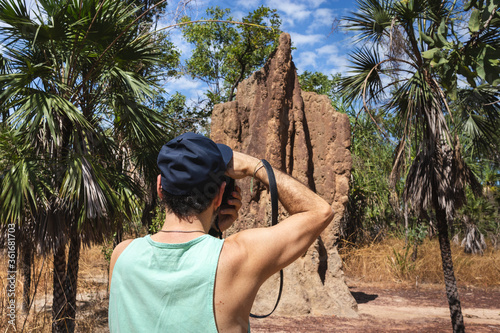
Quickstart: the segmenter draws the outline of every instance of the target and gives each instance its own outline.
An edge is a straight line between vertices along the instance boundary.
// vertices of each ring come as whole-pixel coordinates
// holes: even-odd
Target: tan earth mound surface
[[[238,85],[236,100],[215,106],[212,116],[211,136],[214,141],[224,143],[235,149],[269,161],[273,166],[290,174],[330,202],[335,213],[334,221],[304,255],[284,270],[284,293],[275,314],[286,315],[332,315],[356,317],[356,303],[345,284],[341,268],[342,264],[335,245],[340,222],[348,196],[348,186],[352,162],[350,152],[350,127],[347,115],[336,112],[327,97],[308,92],[301,91],[296,71],[291,55],[291,37],[285,33],[280,36],[280,44],[263,68]],[[243,204],[238,221],[228,234],[244,229],[269,226],[270,212],[269,196],[262,184],[254,184],[254,193],[250,193],[250,179],[238,183],[243,192]],[[275,278],[261,288],[253,309],[256,314],[267,314],[273,308],[279,284]],[[281,219],[287,216],[282,210]]]

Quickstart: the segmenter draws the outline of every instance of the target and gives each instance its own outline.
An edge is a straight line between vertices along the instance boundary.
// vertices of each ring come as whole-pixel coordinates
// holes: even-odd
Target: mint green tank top
[[[148,235],[131,242],[118,258],[114,266],[111,283],[108,316],[110,332],[145,332],[149,333],[160,332],[189,332],[196,333],[203,332],[218,333],[214,316],[213,296],[216,271],[223,241],[208,235],[204,235],[185,243],[175,244],[155,242]]]

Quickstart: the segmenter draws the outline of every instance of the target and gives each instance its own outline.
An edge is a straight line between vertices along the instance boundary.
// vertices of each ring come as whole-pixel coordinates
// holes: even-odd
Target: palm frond
[[[358,31],[356,42],[367,40],[376,43],[380,42],[385,37],[389,36],[389,29],[392,23],[392,16],[390,12],[390,7],[391,1],[387,0],[366,0],[368,1],[357,0],[357,6],[360,10],[357,12],[352,12],[350,16],[343,17],[343,20],[348,21],[343,25],[349,30]]]
[[[474,148],[471,152],[476,156],[482,152],[495,156],[499,156],[500,152],[499,148],[500,138],[498,132],[500,125],[500,96],[498,90],[489,85],[481,85],[476,88],[459,90],[456,106],[459,112],[459,122],[456,130],[464,136],[464,146],[470,146]]]
[[[2,143],[0,146],[0,159],[6,161],[5,169],[1,170],[0,181],[1,186],[0,199],[0,203],[1,211],[0,215],[2,223],[17,223],[22,224],[26,217],[33,217],[38,215],[40,211],[44,211],[48,206],[48,198],[51,194],[50,181],[50,175],[46,174],[46,169],[43,160],[37,157],[27,144],[20,138],[18,133],[10,131],[1,135],[0,140]],[[10,149],[6,152],[4,149]]]
[[[154,88],[157,88],[151,85],[151,81],[137,74],[137,73],[122,69],[122,68],[115,66],[108,72],[104,73],[104,79],[109,80],[111,84],[111,87],[115,88],[119,86],[121,91],[125,90],[129,95],[134,96],[139,99],[144,99],[147,97],[151,97],[155,92]]]
[[[13,113],[11,117],[14,128],[21,128],[26,130],[32,140],[36,140],[37,136],[47,128],[51,138],[56,142],[61,142],[63,131],[68,131],[66,119],[73,128],[87,129],[92,127],[81,113],[72,103],[58,95],[51,94],[43,91],[37,91],[31,90],[31,94],[27,95],[16,101],[17,108]]]
[[[140,216],[140,205],[144,194],[139,184],[156,172],[156,151],[165,141],[171,127],[159,113],[146,106],[157,92],[157,78],[143,74],[161,66],[161,49],[154,41],[153,36],[139,26],[136,20],[137,6],[114,0],[39,0],[33,14],[29,13],[24,1],[0,0],[0,39],[4,48],[2,56],[8,60],[9,70],[0,72],[1,100],[6,102],[10,117],[6,126],[17,131],[22,140],[18,145],[21,150],[0,155],[1,177],[2,221],[13,220],[18,221],[28,215],[36,216],[34,232],[41,249],[55,248],[67,240],[67,234],[77,226],[83,237],[84,242],[97,241],[110,232],[113,226]]]
[[[364,93],[368,98],[372,98],[376,102],[384,97],[378,92],[383,92],[383,87],[381,75],[384,71],[381,67],[382,63],[380,59],[379,53],[374,50],[363,47],[363,48],[354,50],[350,55],[352,66],[349,66],[351,75],[344,77],[341,82],[343,97],[347,99],[347,101],[352,101],[357,98],[362,97]]]

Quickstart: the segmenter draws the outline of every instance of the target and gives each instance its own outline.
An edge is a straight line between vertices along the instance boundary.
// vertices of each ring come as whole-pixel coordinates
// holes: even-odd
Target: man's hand
[[[256,158],[246,154],[234,151],[233,152],[233,158],[228,165],[227,170],[225,174],[234,179],[240,179],[248,176],[252,176],[255,168],[260,160]]]
[[[221,204],[221,205],[218,217],[219,219],[219,227],[221,232],[227,230],[235,221],[238,217],[238,212],[242,205],[241,199],[242,199],[240,186],[235,186],[235,190],[231,194],[232,198],[231,198],[226,202]]]

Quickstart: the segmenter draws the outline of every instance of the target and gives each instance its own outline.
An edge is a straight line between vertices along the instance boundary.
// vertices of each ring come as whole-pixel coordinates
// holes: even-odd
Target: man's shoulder
[[[123,252],[135,239],[129,239],[124,241],[123,241],[117,245],[113,251],[111,259],[111,262],[114,263]]]
[[[118,251],[123,252],[124,249],[133,241],[138,238],[131,238],[133,239],[128,239],[120,243],[115,247],[115,251]]]
[[[246,242],[242,239],[241,235],[243,231],[233,234],[225,239],[223,245],[221,252],[221,258],[226,264],[238,266],[245,261],[248,256],[248,246],[246,246]]]

